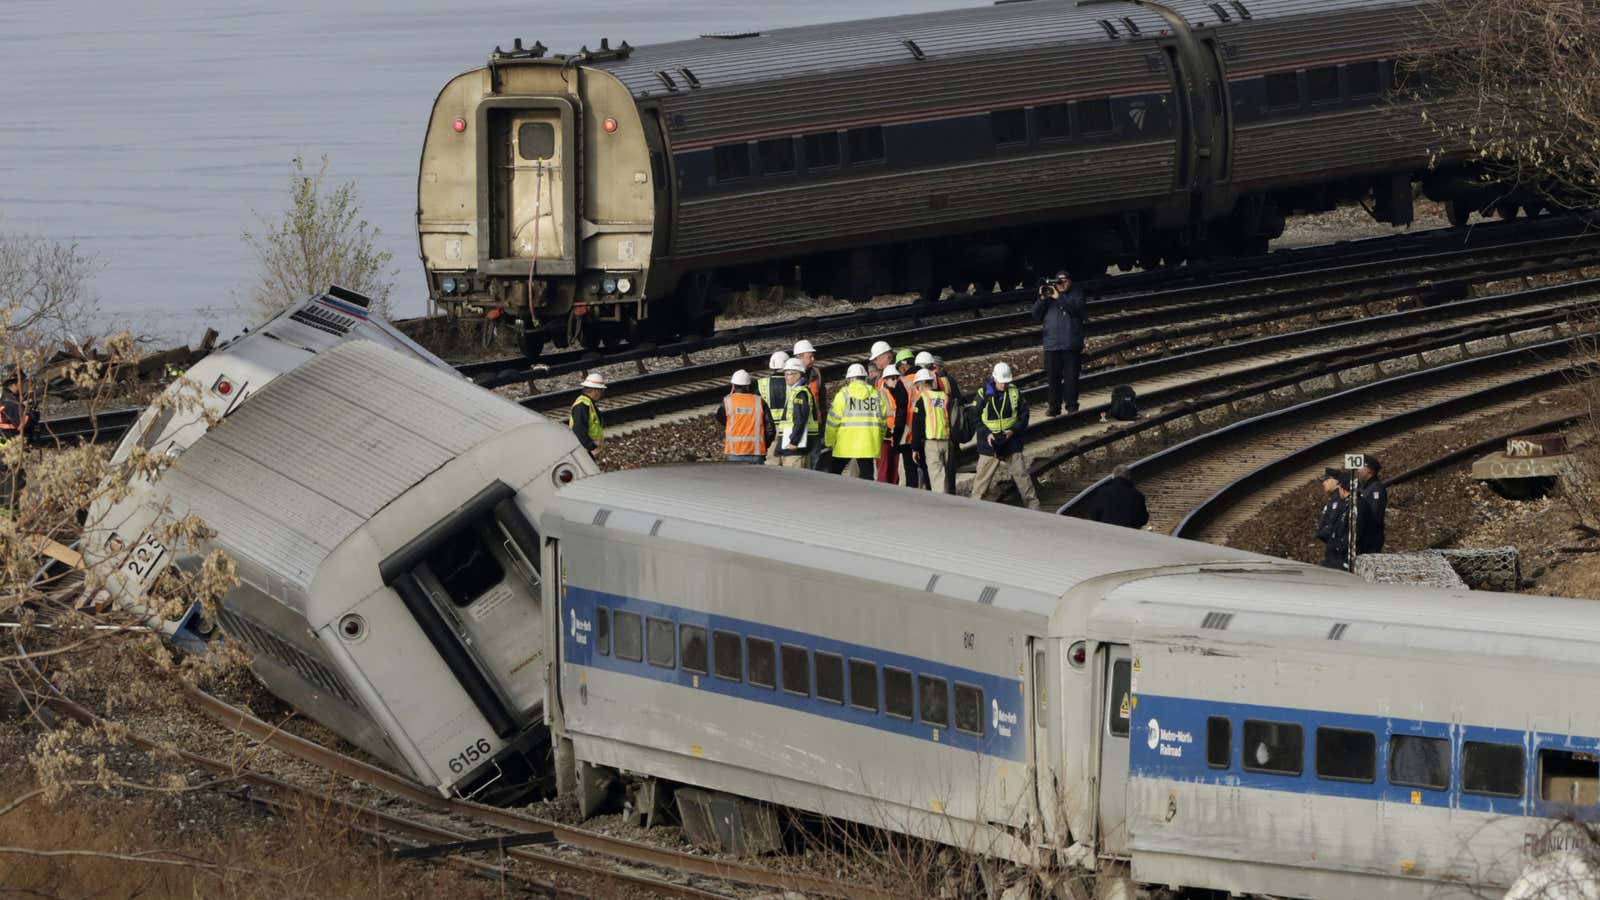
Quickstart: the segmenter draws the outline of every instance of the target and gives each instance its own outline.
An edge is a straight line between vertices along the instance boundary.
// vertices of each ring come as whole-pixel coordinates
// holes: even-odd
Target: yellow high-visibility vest
[[[585,394],[580,394],[573,404],[573,412],[580,404],[589,406],[588,435],[591,441],[598,445],[603,439],[603,430],[598,409],[592,398]],[[571,428],[574,420],[574,415],[569,411],[568,427]]]
[[[918,414],[924,417],[924,438],[930,440],[948,440],[950,436],[950,423],[947,393],[929,388],[924,388],[918,401],[920,409]]]
[[[982,408],[981,416],[984,426],[991,432],[1000,432],[1012,430],[1019,420],[1020,392],[1014,385],[1008,385],[1003,395],[999,394],[986,398]],[[1005,412],[1002,398],[1009,402],[1009,412]]]

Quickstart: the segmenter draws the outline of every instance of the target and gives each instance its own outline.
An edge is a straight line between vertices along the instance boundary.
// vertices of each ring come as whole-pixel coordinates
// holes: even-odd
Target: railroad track
[[[1107,298],[1091,303],[1089,333],[1111,339],[1088,354],[1086,366],[1105,358],[1124,359],[1138,347],[1216,333],[1220,325],[1237,337],[1243,329],[1263,329],[1289,316],[1321,314],[1421,294],[1437,297],[1464,296],[1475,283],[1565,271],[1600,261],[1600,238],[1575,247],[1567,237],[1553,243],[1541,241],[1490,257],[1462,251],[1378,264],[1344,264],[1307,275],[1255,277],[1224,285]],[[727,377],[736,369],[766,370],[766,353],[688,366],[613,381],[602,415],[613,437],[625,433],[616,428],[687,410],[709,410],[728,390]],[[981,320],[945,323],[872,336],[897,346],[929,350],[949,360],[1037,347],[1038,328],[1027,311],[1021,310]],[[837,382],[849,362],[865,358],[870,340],[855,338],[817,346],[825,380]],[[519,401],[528,408],[562,419],[579,393],[574,387],[540,393]],[[1037,373],[1022,380],[1023,384],[1038,380]]]
[[[1231,502],[1269,473],[1289,477],[1309,459],[1322,459],[1350,441],[1371,442],[1461,410],[1493,403],[1510,403],[1563,383],[1582,352],[1582,339],[1563,336],[1369,381],[1212,429],[1129,464],[1134,476],[1146,493],[1153,529],[1202,540],[1222,535],[1260,508],[1249,503]],[[1070,515],[1080,508],[1092,485],[1061,506],[1059,513]]]
[[[1575,217],[1547,216],[1536,219],[1437,229],[1308,247],[1280,250],[1261,256],[1211,262],[1083,280],[1083,287],[1094,292],[1125,293],[1146,289],[1171,289],[1187,285],[1202,285],[1254,275],[1285,274],[1318,267],[1334,256],[1345,262],[1374,262],[1413,254],[1455,249],[1484,250],[1529,239],[1570,237],[1586,233],[1588,225]],[[459,367],[463,374],[490,388],[538,377],[549,378],[583,372],[593,368],[663,357],[680,357],[713,348],[771,343],[777,337],[847,331],[964,312],[978,313],[1030,297],[1031,291],[1002,291],[989,294],[958,296],[936,302],[921,302],[816,316],[808,316],[718,331],[715,335],[666,344],[648,344],[609,353],[592,350],[575,350],[544,354],[537,363],[523,356],[471,362]]]
[[[645,866],[724,883],[800,892],[821,896],[885,898],[889,896],[862,886],[802,873],[781,872],[746,863],[691,854],[607,835],[524,813],[440,796],[437,792],[402,777],[280,730],[205,692],[192,688],[188,694],[194,707],[230,731],[259,742],[319,768],[356,781],[429,810],[514,834],[548,832],[562,845],[632,865]],[[660,877],[604,872],[653,890],[698,897],[721,895],[662,881]],[[540,863],[557,858],[529,849],[517,858],[537,857]],[[584,866],[582,874],[596,874],[591,866]],[[558,860],[562,866],[572,861]]]

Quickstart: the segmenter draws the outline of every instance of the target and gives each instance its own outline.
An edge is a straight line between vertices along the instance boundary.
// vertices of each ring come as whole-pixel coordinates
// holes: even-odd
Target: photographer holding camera
[[[1086,322],[1086,299],[1081,289],[1073,285],[1070,274],[1063,269],[1054,278],[1041,281],[1038,298],[1032,308],[1032,318],[1043,325],[1043,351],[1048,389],[1048,416],[1060,415],[1064,396],[1066,413],[1073,413],[1079,410],[1078,385]]]

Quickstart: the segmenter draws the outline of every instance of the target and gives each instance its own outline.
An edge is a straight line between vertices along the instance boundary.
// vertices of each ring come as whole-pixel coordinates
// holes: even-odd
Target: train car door
[[[1129,763],[1129,733],[1133,710],[1131,656],[1127,645],[1108,645],[1105,652],[1104,705],[1101,717],[1102,727],[1099,778],[1098,817],[1099,853],[1104,856],[1124,857],[1128,856],[1127,811],[1127,787]]]
[[[567,170],[562,130],[563,118],[556,108],[521,111],[510,120],[511,157],[507,168],[509,209],[506,220],[509,256],[533,260],[566,258],[572,249],[564,245],[567,218],[574,212],[565,208]]]

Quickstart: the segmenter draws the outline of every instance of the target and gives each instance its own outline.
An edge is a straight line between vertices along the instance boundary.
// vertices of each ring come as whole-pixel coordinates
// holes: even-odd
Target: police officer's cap
[[[1341,470],[1331,467],[1326,467],[1324,471],[1324,479],[1332,478],[1342,487],[1348,487],[1349,482],[1348,478],[1348,474]]]

